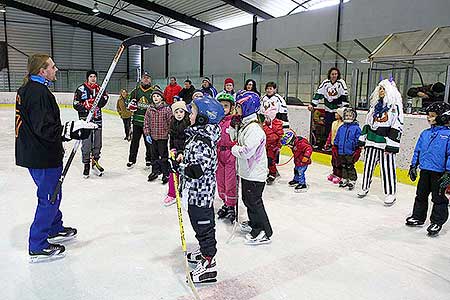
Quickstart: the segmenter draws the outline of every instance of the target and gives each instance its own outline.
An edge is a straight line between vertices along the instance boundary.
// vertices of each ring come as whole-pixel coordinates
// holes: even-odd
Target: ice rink
[[[369,299],[450,300],[450,241],[447,224],[437,238],[426,237],[426,228],[407,228],[404,223],[412,208],[415,191],[413,186],[399,184],[397,203],[389,208],[383,206],[380,180],[375,178],[371,193],[364,199],[358,199],[355,192],[343,191],[325,180],[330,168],[314,163],[307,172],[309,192],[298,194],[286,185],[292,176],[292,164],[280,168],[281,178],[276,184],[265,188],[264,201],[274,232],[272,244],[253,247],[244,245],[244,236],[238,233],[230,243],[226,245],[232,226],[219,220],[216,225],[218,245],[217,263],[219,272],[217,284],[198,287],[201,299],[251,299],[258,300],[311,299]],[[29,264],[27,251],[29,227],[33,219],[36,202],[36,188],[27,170],[14,165],[14,108],[0,108],[0,227],[0,288],[2,300],[17,299],[75,300],[84,299],[134,300],[163,299],[193,299],[190,289],[185,283],[183,256],[181,249],[176,206],[164,207],[162,201],[168,189],[158,181],[151,183],[146,182],[149,171],[144,170],[143,145],[142,141],[137,167],[126,170],[129,143],[123,140],[123,126],[119,116],[104,115],[102,164],[107,171],[103,177],[92,176],[87,180],[82,178],[81,156],[79,152],[64,183],[62,206],[64,225],[76,227],[79,232],[77,239],[66,245],[66,258],[48,263]],[[186,213],[184,220],[188,248],[193,249],[197,244]],[[69,109],[61,109],[63,120],[76,119],[76,111]],[[240,219],[246,219],[244,207],[241,202]],[[215,207],[219,208],[223,204],[216,200]],[[64,145],[70,151],[72,142]]]

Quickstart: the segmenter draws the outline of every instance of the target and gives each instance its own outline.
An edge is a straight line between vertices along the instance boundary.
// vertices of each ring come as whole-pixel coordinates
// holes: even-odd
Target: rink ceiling
[[[380,180],[376,178],[370,195],[365,200],[357,199],[354,193],[341,190],[327,183],[325,178],[329,171],[328,167],[314,163],[307,172],[307,180],[310,187],[306,194],[296,194],[286,185],[292,175],[292,164],[280,168],[281,178],[276,184],[265,189],[264,200],[274,231],[273,244],[253,248],[243,245],[243,236],[238,233],[231,243],[225,244],[232,226],[217,220],[219,282],[199,289],[201,299],[257,299],[261,300],[284,299],[447,299],[450,292],[450,242],[446,225],[438,238],[426,238],[425,228],[407,228],[402,224],[412,208],[415,188],[399,183],[398,203],[389,209],[382,205]],[[164,208],[161,203],[167,189],[158,182],[149,183],[145,180],[148,172],[143,169],[142,147],[136,168],[129,170],[125,168],[129,144],[123,140],[122,123],[116,115],[105,114],[103,148],[101,161],[106,170],[104,177],[81,178],[81,157],[77,156],[64,184],[62,208],[65,224],[79,228],[78,240],[67,245],[67,258],[47,264],[30,265],[27,261],[27,237],[35,206],[35,187],[27,171],[14,165],[14,109],[5,107],[0,109],[0,155],[4,158],[0,163],[0,189],[3,206],[1,210],[0,252],[3,258],[0,264],[2,299],[192,299],[189,289],[184,283],[184,273],[175,206]],[[195,239],[185,213],[184,223],[189,250],[195,247]],[[75,110],[62,108],[62,121],[76,118]],[[244,207],[240,203],[240,218],[245,219]],[[72,144],[66,144],[65,148],[70,149]],[[216,209],[221,205],[216,201]]]

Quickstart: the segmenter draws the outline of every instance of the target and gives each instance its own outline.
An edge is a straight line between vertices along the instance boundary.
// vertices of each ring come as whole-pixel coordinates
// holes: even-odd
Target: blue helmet
[[[258,94],[252,91],[242,91],[242,90],[237,93],[236,98],[236,104],[240,105],[242,109],[242,117],[246,117],[252,114],[257,113],[260,109],[261,104],[260,103],[260,98]]]
[[[198,114],[196,120],[196,124],[200,125],[213,124],[217,124],[224,118],[225,114],[224,109],[221,103],[208,95],[193,100],[193,104],[198,108]]]

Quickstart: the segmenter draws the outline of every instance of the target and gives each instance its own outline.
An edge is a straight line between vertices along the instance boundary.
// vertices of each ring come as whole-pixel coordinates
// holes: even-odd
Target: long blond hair
[[[28,58],[27,69],[27,74],[24,78],[23,81],[23,85],[24,85],[29,81],[29,77],[32,75],[38,75],[40,71],[41,68],[46,69],[48,66],[48,59],[51,57],[47,54],[43,54],[37,53],[39,54],[34,54]]]

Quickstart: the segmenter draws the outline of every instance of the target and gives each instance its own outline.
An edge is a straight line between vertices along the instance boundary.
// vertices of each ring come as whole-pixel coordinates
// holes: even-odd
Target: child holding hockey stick
[[[269,173],[265,183],[268,185],[272,185],[274,182],[277,175],[277,164],[280,151],[281,147],[281,139],[284,133],[283,128],[283,121],[276,118],[278,111],[277,106],[269,104],[269,107],[265,108],[264,113],[264,118],[263,129],[265,133],[266,137],[266,150],[268,161],[268,167]]]
[[[215,282],[217,276],[216,261],[215,256],[217,252],[215,234],[215,221],[213,204],[215,195],[216,185],[217,153],[217,143],[220,137],[221,130],[218,124],[224,116],[224,110],[221,104],[212,97],[206,96],[192,100],[191,111],[190,117],[191,125],[186,131],[187,137],[184,153],[183,163],[179,164],[174,160],[170,160],[173,172],[179,172],[182,183],[181,187],[183,202],[187,204],[190,221],[199,242],[200,249],[187,253],[188,262],[197,264],[195,269],[190,273],[193,283]]]

